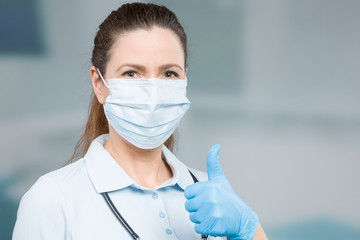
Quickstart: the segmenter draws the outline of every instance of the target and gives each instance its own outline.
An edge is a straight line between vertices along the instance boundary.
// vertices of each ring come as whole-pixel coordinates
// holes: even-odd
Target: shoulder
[[[54,180],[50,175],[43,175],[36,181],[26,193],[22,196],[17,213],[17,217],[13,232],[13,240],[22,239],[41,239],[42,235],[51,238],[55,232],[60,236],[64,236],[65,232],[66,218],[66,209],[63,194]],[[55,228],[57,231],[52,232]],[[63,232],[56,232],[61,231]]]
[[[18,218],[22,216],[26,216],[30,214],[34,216],[39,216],[43,214],[49,213],[53,210],[63,208],[64,202],[63,195],[60,189],[54,180],[48,175],[43,175],[37,180],[23,196],[21,199],[18,211]]]
[[[67,187],[63,185],[69,185],[76,177],[80,175],[83,167],[83,160],[81,159],[76,162],[70,164],[61,168],[54,170],[39,177],[36,181],[30,188],[22,197],[20,207],[34,206],[37,205],[42,208],[50,207],[50,206],[63,204],[63,191]]]
[[[65,203],[65,199],[64,195],[66,190],[72,185],[76,182],[76,178],[79,178],[82,174],[83,168],[83,158],[75,162],[61,168],[54,170],[39,177],[36,181],[24,195],[21,199],[19,209],[18,211],[20,212],[26,209],[34,209],[38,208],[38,210],[52,209],[56,208],[63,207]]]
[[[49,179],[49,181],[52,181],[57,183],[61,185],[70,183],[79,179],[82,175],[86,173],[85,165],[85,161],[83,157],[77,161],[65,166],[47,173],[42,176],[41,177],[45,179]]]
[[[71,164],[43,175],[39,177],[26,193],[22,196],[17,213],[17,217],[13,233],[13,239],[39,239],[43,236],[49,237],[49,239],[62,239],[66,231],[66,227],[68,220],[68,213],[67,204],[64,192],[73,180],[77,178],[76,175],[81,175],[83,162],[80,160]]]

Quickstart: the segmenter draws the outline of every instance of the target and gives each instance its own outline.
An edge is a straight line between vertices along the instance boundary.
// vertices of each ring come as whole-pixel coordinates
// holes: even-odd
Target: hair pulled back
[[[93,66],[97,67],[104,76],[106,75],[106,66],[110,57],[112,47],[117,38],[124,33],[140,29],[149,30],[155,26],[172,30],[179,38],[185,55],[185,66],[187,66],[187,40],[186,35],[182,26],[179,22],[175,14],[166,7],[150,3],[125,3],[115,11],[112,11],[108,17],[101,23],[94,39],[94,46],[91,60]],[[101,135],[109,132],[109,126],[102,106],[97,99],[92,90],[88,119],[83,132],[75,147],[74,153],[66,164],[70,163],[75,160],[84,156],[93,140],[97,137]],[[174,147],[174,137],[172,134],[163,144],[172,151]]]

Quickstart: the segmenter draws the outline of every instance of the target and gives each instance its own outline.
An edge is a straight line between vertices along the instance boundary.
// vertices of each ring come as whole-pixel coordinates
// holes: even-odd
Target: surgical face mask
[[[139,148],[146,149],[152,149],[158,147],[166,141],[176,129],[185,113],[190,108],[190,103],[186,96],[186,91],[187,79],[175,80],[166,80],[153,78],[151,79],[109,79],[107,85],[98,68],[97,70],[104,84],[109,88],[109,95],[106,100],[104,107],[105,114],[109,123],[117,133],[129,142]]]

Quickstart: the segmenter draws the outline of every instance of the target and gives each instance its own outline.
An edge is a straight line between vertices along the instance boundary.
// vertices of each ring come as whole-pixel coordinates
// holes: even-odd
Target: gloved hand
[[[184,193],[187,200],[185,204],[186,210],[190,212],[190,220],[195,223],[195,231],[202,235],[221,236],[227,236],[227,238],[233,240],[237,239],[246,240],[251,240],[254,236],[257,230],[258,224],[258,215],[248,207],[237,195],[233,190],[222,171],[218,161],[220,148],[220,145],[216,144],[210,150],[207,156],[207,165],[208,181],[202,182],[198,182],[187,187]]]

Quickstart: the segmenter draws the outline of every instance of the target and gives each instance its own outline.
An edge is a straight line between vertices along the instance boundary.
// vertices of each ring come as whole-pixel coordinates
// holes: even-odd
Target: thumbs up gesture
[[[220,145],[216,144],[209,150],[207,157],[207,165],[208,181],[202,182],[198,182],[187,187],[184,193],[187,199],[185,205],[186,210],[190,213],[190,220],[195,223],[195,231],[202,235],[221,236],[227,236],[227,239],[236,240],[234,239],[249,240],[253,239],[258,227],[258,215],[248,207],[236,194],[227,180],[218,162],[219,157]]]

